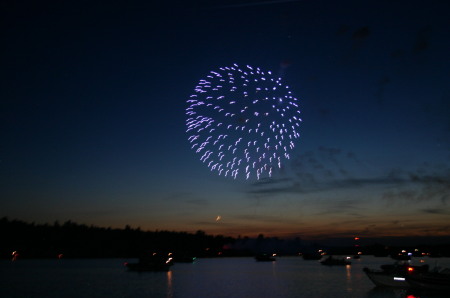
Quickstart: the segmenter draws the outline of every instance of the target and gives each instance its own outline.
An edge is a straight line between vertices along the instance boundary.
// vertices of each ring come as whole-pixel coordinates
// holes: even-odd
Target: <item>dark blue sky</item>
[[[126,224],[152,230],[159,229],[194,231],[201,229],[209,233],[232,235],[324,236],[333,235],[449,235],[450,203],[450,37],[449,4],[442,1],[255,1],[177,1],[158,5],[145,1],[121,1],[110,3],[43,1],[5,1],[0,8],[1,13],[0,158],[0,216],[39,222],[74,220],[81,223],[122,227]],[[210,171],[190,148],[185,126],[187,102],[197,83],[211,71],[234,63],[257,66],[275,73],[283,72],[283,78],[300,101],[303,122],[292,158],[268,180],[252,181],[227,179]]]

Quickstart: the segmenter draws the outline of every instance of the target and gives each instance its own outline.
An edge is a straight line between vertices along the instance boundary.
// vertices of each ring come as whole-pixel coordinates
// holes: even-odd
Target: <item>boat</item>
[[[441,269],[436,267],[433,271],[407,276],[406,279],[407,283],[413,288],[416,288],[422,290],[433,291],[446,292],[450,292],[450,268]]]
[[[260,254],[255,256],[256,261],[269,262],[271,262],[276,261],[275,254],[271,255],[265,254]]]
[[[172,258],[161,255],[155,254],[151,254],[153,255],[148,255],[140,257],[138,263],[125,263],[125,265],[129,271],[145,272],[146,271],[162,271],[167,272],[173,264]]]
[[[320,260],[320,263],[323,265],[333,266],[336,265],[351,265],[351,261],[347,258],[335,258],[332,256],[330,256],[322,260]]]
[[[370,269],[366,267],[363,270],[371,281],[377,286],[384,287],[409,288],[410,286],[406,279],[408,276],[412,276],[417,274],[422,273],[428,272],[429,265],[413,266],[408,263],[410,262],[396,262],[398,263],[391,264],[381,265],[379,270]]]

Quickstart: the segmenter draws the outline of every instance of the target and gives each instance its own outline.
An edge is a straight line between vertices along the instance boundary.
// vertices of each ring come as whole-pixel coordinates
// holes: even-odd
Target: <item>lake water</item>
[[[169,272],[150,272],[140,273],[127,271],[122,263],[137,261],[132,259],[104,259],[18,260],[14,262],[7,260],[0,260],[0,297],[145,297],[178,297],[207,298],[226,297],[332,297],[379,298],[384,297],[407,298],[448,297],[448,294],[426,293],[415,293],[410,291],[376,288],[363,272],[363,267],[378,268],[382,264],[394,263],[392,259],[363,256],[358,260],[352,260],[352,266],[324,266],[315,261],[306,261],[299,257],[279,257],[276,262],[257,262],[252,258],[223,258],[197,259],[194,264],[176,263]],[[434,268],[436,261],[439,266],[450,267],[450,258],[433,259],[423,258],[426,264]],[[417,258],[415,264],[420,264]]]

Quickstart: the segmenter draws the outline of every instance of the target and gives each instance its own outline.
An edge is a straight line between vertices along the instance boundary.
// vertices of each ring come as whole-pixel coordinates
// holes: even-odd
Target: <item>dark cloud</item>
[[[450,215],[450,210],[439,208],[428,208],[419,210],[425,213],[431,214],[446,215]]]

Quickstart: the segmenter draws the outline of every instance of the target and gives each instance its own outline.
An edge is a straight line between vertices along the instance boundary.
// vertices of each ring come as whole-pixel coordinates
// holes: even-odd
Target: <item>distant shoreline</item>
[[[345,255],[359,254],[388,256],[400,253],[404,250],[412,255],[421,256],[450,256],[450,237],[390,237],[368,238],[332,238],[314,241],[299,239],[282,239],[275,237],[265,237],[261,234],[255,238],[238,238],[208,235],[200,230],[195,233],[167,231],[144,231],[127,226],[123,229],[105,228],[80,224],[68,221],[62,224],[56,222],[52,225],[44,224],[27,223],[19,220],[13,220],[3,217],[0,221],[0,232],[2,236],[2,245],[0,249],[0,259],[11,259],[16,252],[18,259],[75,258],[123,258],[138,257],[149,252],[160,253],[170,253],[200,257],[252,256],[259,253],[276,253],[280,255],[297,255],[314,252],[320,249],[328,254]]]

